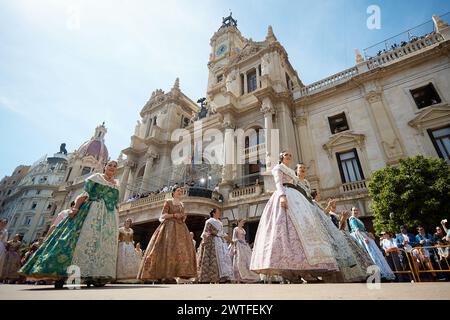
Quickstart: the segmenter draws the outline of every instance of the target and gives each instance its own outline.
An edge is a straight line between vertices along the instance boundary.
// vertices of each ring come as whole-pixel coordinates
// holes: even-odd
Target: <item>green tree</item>
[[[415,157],[405,159],[395,166],[389,166],[374,172],[368,185],[369,193],[373,200],[372,207],[374,214],[374,227],[377,233],[383,230],[387,231],[398,232],[399,226],[403,224],[410,231],[414,232],[417,225],[422,225],[428,233],[433,233],[436,226],[445,218],[450,218],[450,169],[444,160],[435,158],[426,158],[420,155]]]

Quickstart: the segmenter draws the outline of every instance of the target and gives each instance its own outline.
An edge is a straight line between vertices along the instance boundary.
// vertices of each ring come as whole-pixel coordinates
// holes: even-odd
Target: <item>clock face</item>
[[[216,56],[219,56],[223,54],[227,49],[227,45],[225,44],[223,44],[219,46],[216,52]]]

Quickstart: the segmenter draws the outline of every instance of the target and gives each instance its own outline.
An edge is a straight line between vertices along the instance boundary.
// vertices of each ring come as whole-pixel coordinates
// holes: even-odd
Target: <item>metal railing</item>
[[[449,262],[450,258],[450,245],[438,245],[436,246],[422,246],[414,247],[410,253],[408,253],[411,257],[412,263],[417,280],[421,283],[422,279],[421,276],[426,275],[430,275],[434,278],[438,277],[438,274],[450,273],[450,266]],[[444,253],[443,259],[439,253]],[[450,279],[448,275],[446,280]],[[444,256],[446,252],[447,257]]]

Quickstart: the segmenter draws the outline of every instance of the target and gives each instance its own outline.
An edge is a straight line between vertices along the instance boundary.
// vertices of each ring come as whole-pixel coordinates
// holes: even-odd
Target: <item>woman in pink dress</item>
[[[289,166],[293,156],[287,151],[280,153],[279,163],[271,170],[274,177],[276,189],[267,203],[261,217],[255,239],[251,262],[250,269],[256,272],[271,275],[279,275],[293,282],[301,282],[301,276],[307,274],[315,274],[322,275],[326,272],[335,272],[339,270],[337,262],[334,256],[332,247],[325,229],[321,225],[320,220],[312,204],[296,188],[298,178]]]

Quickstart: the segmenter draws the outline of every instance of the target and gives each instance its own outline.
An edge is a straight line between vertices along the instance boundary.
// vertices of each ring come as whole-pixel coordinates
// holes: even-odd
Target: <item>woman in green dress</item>
[[[102,286],[116,278],[116,265],[118,242],[118,216],[116,205],[119,199],[119,188],[117,180],[113,178],[117,168],[117,161],[109,161],[105,166],[103,174],[96,173],[87,178],[84,183],[84,192],[77,197],[75,205],[71,210],[68,217],[59,224],[41,246],[21,269],[19,273],[29,278],[38,279],[55,280],[55,288],[62,288],[65,280],[68,276],[75,277],[79,275],[80,281],[89,285]]]

